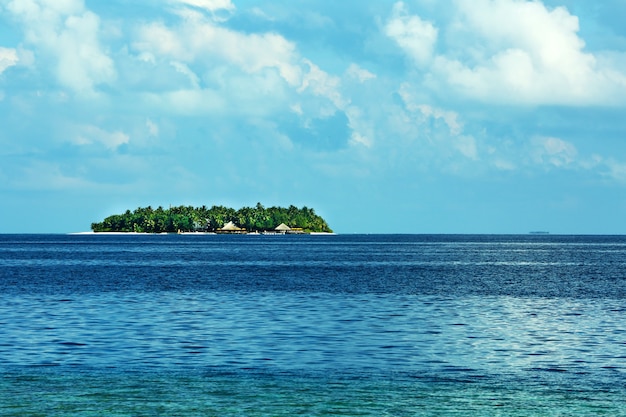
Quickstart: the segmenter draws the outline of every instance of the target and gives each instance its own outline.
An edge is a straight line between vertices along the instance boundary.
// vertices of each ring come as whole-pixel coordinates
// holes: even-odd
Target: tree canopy
[[[299,208],[292,205],[287,208],[279,207],[265,208],[260,202],[254,207],[243,207],[238,210],[222,206],[203,207],[181,206],[164,209],[160,206],[155,209],[149,206],[144,208],[138,208],[133,211],[128,210],[124,213],[108,216],[101,222],[91,223],[91,229],[95,232],[127,232],[150,233],[202,232],[215,232],[231,221],[240,227],[252,232],[273,230],[282,223],[292,228],[300,230],[306,233],[313,232],[332,232],[325,220],[315,213],[314,209],[305,207]]]

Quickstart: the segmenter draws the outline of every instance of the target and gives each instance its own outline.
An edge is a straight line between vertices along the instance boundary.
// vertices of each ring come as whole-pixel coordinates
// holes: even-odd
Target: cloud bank
[[[431,87],[462,95],[468,98],[485,102],[530,105],[624,105],[626,88],[626,73],[616,62],[585,51],[585,41],[579,37],[579,19],[563,7],[550,8],[538,1],[509,0],[456,1],[455,18],[440,29],[434,23],[423,20],[416,14],[410,15],[404,2],[397,2],[386,25],[386,32],[417,66],[427,67],[427,77]],[[446,33],[444,38],[436,36],[441,32]],[[436,44],[440,46],[437,53],[433,52]]]

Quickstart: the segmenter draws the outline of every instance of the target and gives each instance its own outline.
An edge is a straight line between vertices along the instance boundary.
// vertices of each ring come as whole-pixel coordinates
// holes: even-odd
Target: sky
[[[313,207],[337,233],[526,233],[539,230],[557,234],[626,234],[626,24],[625,0],[440,0],[288,0],[0,0],[0,233],[60,233],[85,231],[106,216],[145,206],[223,205],[235,208],[255,205]]]

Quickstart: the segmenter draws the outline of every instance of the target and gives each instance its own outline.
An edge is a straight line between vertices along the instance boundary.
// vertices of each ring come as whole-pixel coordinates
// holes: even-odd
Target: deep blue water
[[[327,236],[113,235],[0,235],[0,415],[133,415],[214,415],[218,416],[295,415],[626,415],[626,236],[349,235]]]

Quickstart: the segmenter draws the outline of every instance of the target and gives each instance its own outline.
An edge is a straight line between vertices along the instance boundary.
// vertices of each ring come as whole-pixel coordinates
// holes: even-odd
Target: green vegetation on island
[[[101,222],[91,224],[91,229],[96,232],[171,233],[200,232],[262,232],[275,231],[280,225],[283,230],[286,224],[291,232],[301,233],[322,232],[332,232],[325,220],[315,213],[314,209],[305,207],[299,208],[292,205],[288,208],[278,207],[265,208],[260,202],[254,207],[244,207],[237,210],[223,206],[203,207],[181,206],[164,209],[160,206],[155,209],[151,207],[139,208],[133,211],[128,210],[123,214],[119,214],[108,216]]]

